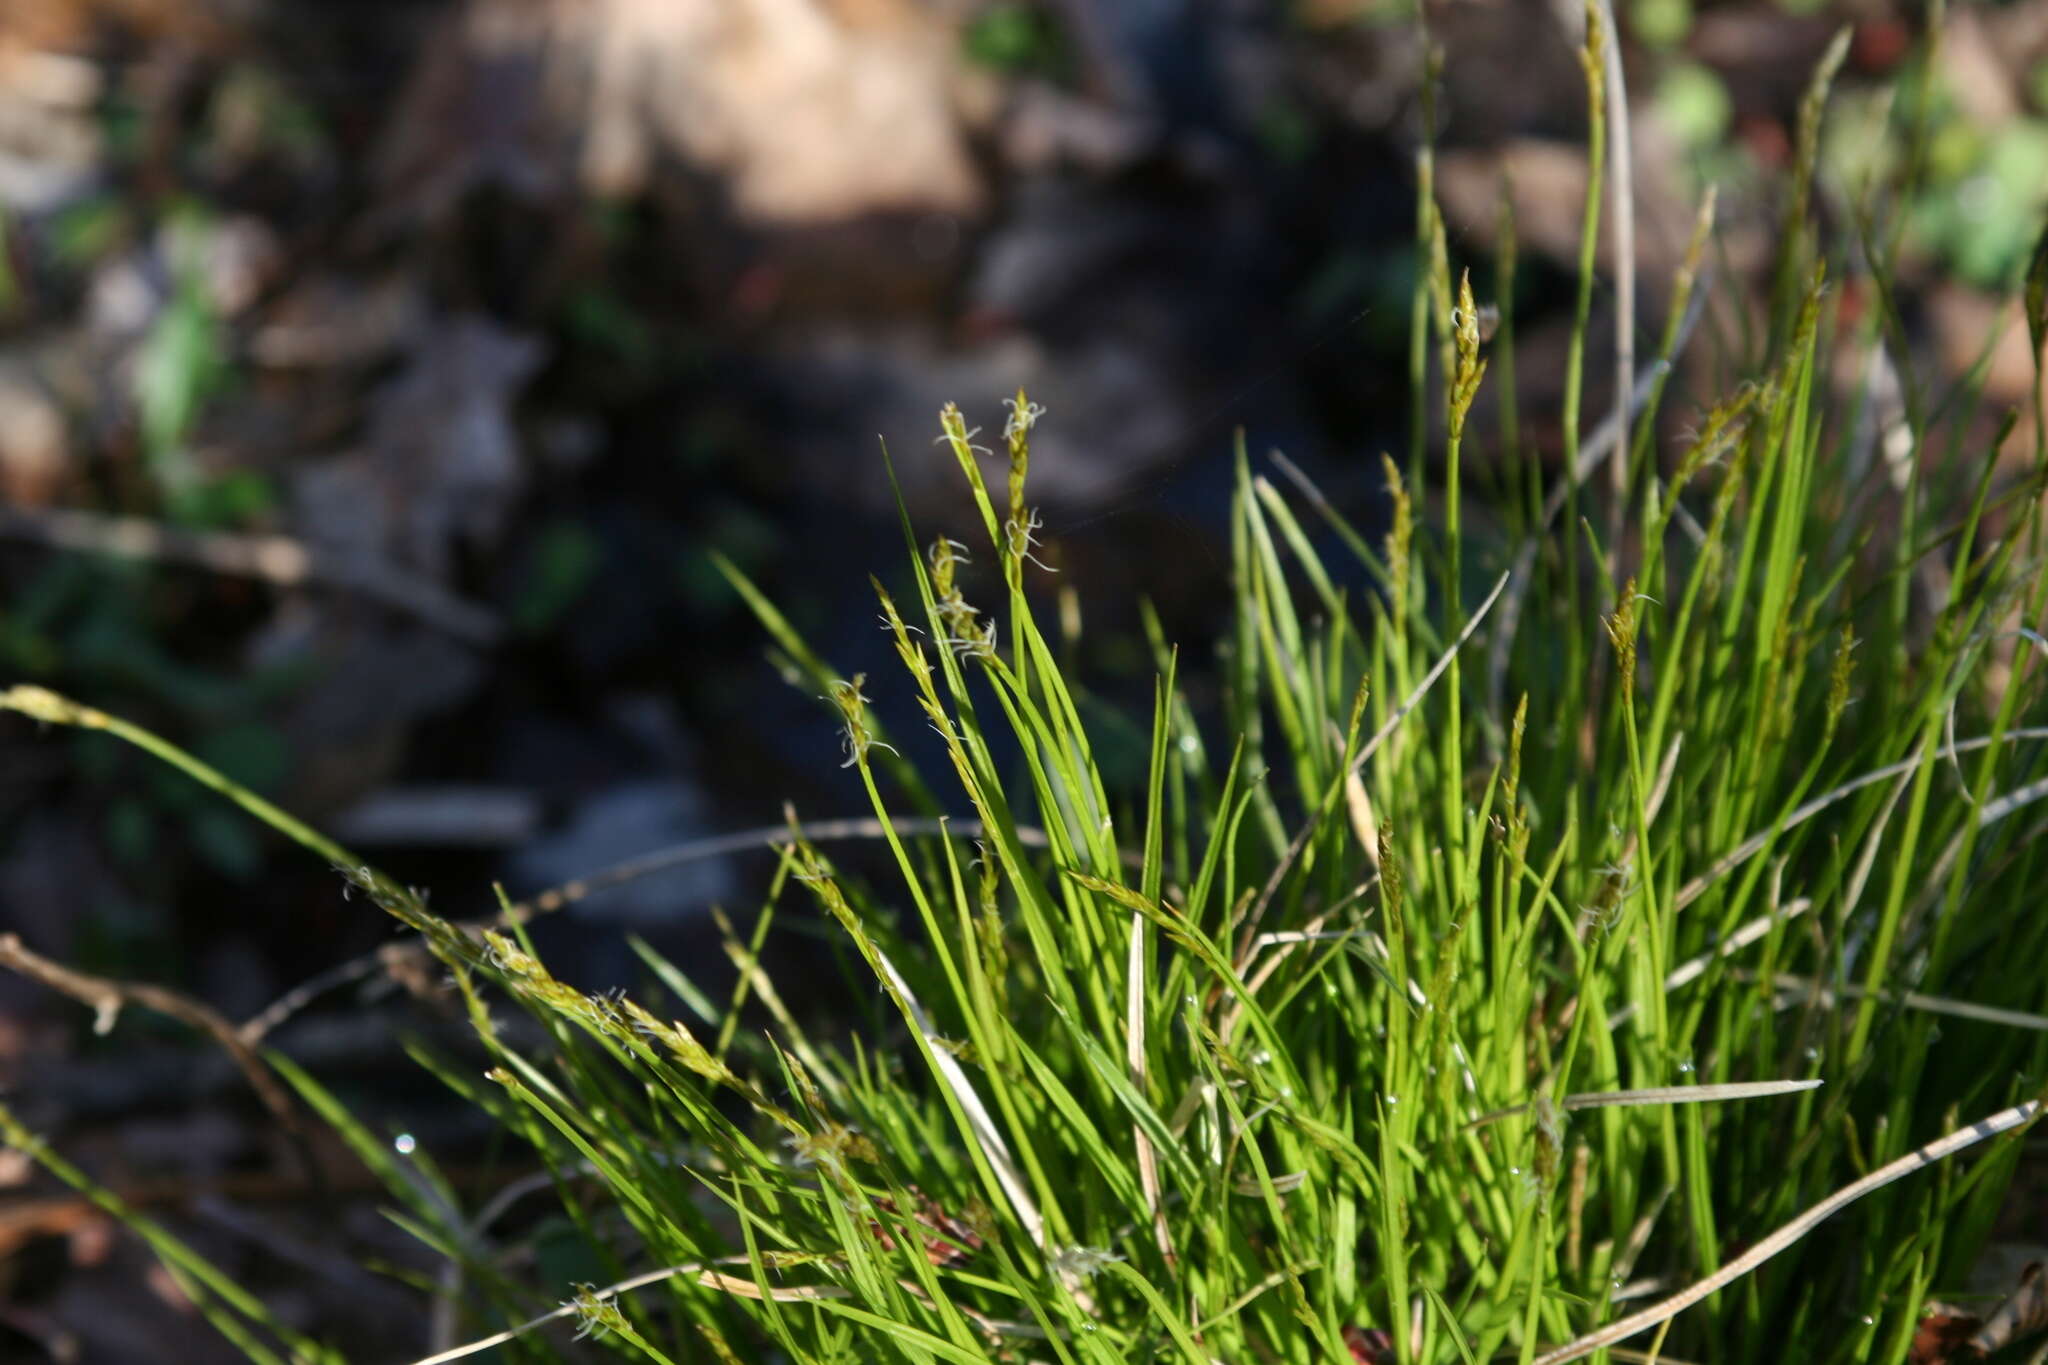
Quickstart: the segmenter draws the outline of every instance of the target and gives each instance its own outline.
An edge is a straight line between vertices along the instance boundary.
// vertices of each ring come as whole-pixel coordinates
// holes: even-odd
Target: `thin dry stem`
[[[269,1112],[291,1135],[303,1137],[303,1125],[287,1093],[233,1023],[206,1003],[160,985],[95,976],[72,968],[27,949],[15,933],[0,934],[0,964],[94,1009],[96,1033],[108,1034],[122,1009],[132,1004],[177,1020],[213,1038],[226,1052]]]
[[[1935,1164],[1979,1142],[2033,1121],[2040,1112],[2041,1100],[2032,1100],[2006,1109],[1928,1143],[1816,1203],[1716,1272],[1661,1302],[1536,1358],[1532,1365],[1558,1365],[1581,1358],[1659,1325],[1736,1281],[1801,1240],[1827,1218],[1870,1193]]]
[[[504,629],[496,613],[456,595],[440,584],[381,560],[364,557],[342,558],[286,536],[181,530],[139,517],[114,516],[74,509],[12,509],[0,509],[0,538],[58,549],[177,565],[213,573],[255,579],[283,589],[319,586],[352,593],[413,617],[465,642],[488,647],[500,638]]]

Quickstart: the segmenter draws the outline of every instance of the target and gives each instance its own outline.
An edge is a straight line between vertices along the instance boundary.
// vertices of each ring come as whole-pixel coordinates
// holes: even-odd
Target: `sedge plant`
[[[489,1198],[455,1189],[421,1150],[401,1155],[282,1053],[269,1062],[390,1186],[396,1217],[448,1263],[442,1316],[463,1330],[421,1359],[843,1362],[1554,1362],[1608,1352],[1615,1321],[1681,1360],[1904,1361],[1927,1295],[1960,1284],[1989,1236],[2048,1072],[2048,920],[2040,916],[2048,728],[2032,646],[2048,595],[2040,538],[2042,413],[2029,463],[1935,434],[1921,405],[1896,419],[1921,455],[1888,532],[1827,378],[1832,347],[1889,343],[1844,329],[1829,278],[1849,267],[1792,217],[1758,352],[1672,444],[1656,439],[1663,370],[1629,433],[1619,537],[1596,534],[1578,451],[1575,342],[1566,467],[1509,520],[1527,539],[1493,544],[1458,520],[1458,470],[1484,439],[1468,422],[1488,365],[1470,278],[1451,279],[1438,216],[1424,208],[1415,358],[1435,314],[1446,449],[1387,471],[1386,533],[1368,534],[1292,470],[1276,485],[1239,450],[1230,522],[1232,626],[1215,653],[1219,713],[1189,705],[1180,657],[1160,638],[1142,783],[1106,776],[1088,718],[1099,702],[1039,622],[1045,588],[1027,472],[1037,405],[1015,394],[993,450],[949,404],[938,443],[971,490],[976,525],[904,528],[905,560],[873,588],[885,628],[873,659],[823,660],[731,565],[723,568],[832,719],[850,791],[886,847],[886,877],[855,875],[792,818],[753,929],[727,928],[739,986],[721,999],[643,944],[647,989],[593,996],[555,978],[513,914],[488,927],[448,923],[410,890],[153,734],[30,686],[0,703],[46,722],[108,730],[150,750],[298,842],[425,941],[472,1020],[487,1068],[419,1055],[518,1146],[531,1173]],[[142,1228],[189,1293],[256,1361],[326,1361],[333,1349],[288,1330],[165,1228],[95,1192]],[[822,1021],[793,1009],[760,962],[770,926],[807,913],[836,934],[871,1012]],[[542,1281],[500,1239],[512,1206],[551,1207],[604,1276],[582,1285]],[[920,773],[869,708],[885,690],[914,700],[945,756]],[[2048,318],[2046,250],[2022,300],[2038,359]],[[92,1182],[8,1115],[5,1137],[83,1188]],[[1587,324],[1599,195],[1589,188],[1577,329]],[[1585,66],[1597,132],[1604,35],[1591,6]],[[1678,287],[1693,290],[1709,239],[1705,214]]]

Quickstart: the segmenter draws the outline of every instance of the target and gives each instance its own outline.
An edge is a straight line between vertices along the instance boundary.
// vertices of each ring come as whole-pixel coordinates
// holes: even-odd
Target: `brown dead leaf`
[[[28,1243],[42,1237],[87,1238],[85,1249],[89,1252],[93,1238],[107,1232],[111,1223],[107,1215],[82,1199],[64,1196],[9,1201],[0,1207],[0,1262],[13,1257]],[[72,1255],[78,1264],[93,1263],[74,1242]]]
[[[1979,1319],[1947,1304],[1931,1303],[1916,1330],[1909,1350],[1908,1365],[1943,1365],[1976,1359],[1977,1355],[1970,1345],[1970,1337],[1979,1325]]]
[[[912,1185],[910,1192],[919,1203],[911,1218],[928,1231],[924,1241],[924,1250],[929,1263],[938,1268],[953,1268],[966,1264],[985,1244],[985,1240],[967,1219],[950,1215],[933,1199]],[[870,1226],[884,1251],[893,1251],[896,1243],[880,1221],[870,1220]],[[892,1214],[898,1211],[893,1197],[883,1196],[876,1200],[877,1207]]]
[[[1396,1359],[1393,1342],[1389,1334],[1381,1329],[1362,1328],[1354,1324],[1345,1326],[1342,1334],[1354,1365],[1388,1365]]]

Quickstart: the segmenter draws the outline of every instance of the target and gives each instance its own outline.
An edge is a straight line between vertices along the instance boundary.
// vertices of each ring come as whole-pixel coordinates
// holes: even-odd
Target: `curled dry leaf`
[[[1977,1352],[1988,1355],[2014,1342],[2048,1329],[2048,1276],[2041,1261],[2027,1263],[2022,1270],[2017,1287],[1973,1336],[1969,1344]]]

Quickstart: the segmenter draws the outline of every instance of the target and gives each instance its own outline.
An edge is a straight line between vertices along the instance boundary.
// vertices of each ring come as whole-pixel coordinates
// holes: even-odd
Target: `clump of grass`
[[[2020,1149],[2006,1136],[1966,1169],[1946,1158],[2034,1118],[2048,1060],[2048,921],[2024,912],[2042,878],[2040,673],[2013,642],[2048,606],[2038,515],[2047,463],[2008,477],[1987,450],[1938,455],[1922,420],[1901,543],[1879,544],[1849,425],[1833,419],[1819,361],[1842,331],[1803,214],[1790,232],[1767,349],[1667,460],[1651,459],[1654,407],[1609,436],[1629,475],[1605,544],[1582,515],[1575,395],[1560,500],[1519,510],[1531,546],[1485,544],[1460,530],[1456,478],[1486,360],[1469,278],[1452,288],[1445,254],[1417,298],[1417,356],[1429,310],[1439,313],[1446,432],[1438,534],[1424,462],[1387,467],[1393,529],[1376,544],[1303,480],[1294,503],[1239,455],[1232,518],[1234,625],[1220,652],[1222,714],[1197,717],[1162,644],[1143,784],[1117,788],[1096,761],[1085,693],[1037,622],[1039,518],[1025,500],[1034,404],[1011,398],[999,505],[964,414],[939,417],[983,526],[905,529],[904,567],[875,593],[895,659],[821,660],[735,569],[725,570],[839,724],[844,757],[896,870],[878,885],[844,874],[793,821],[766,897],[768,917],[808,906],[843,936],[876,1017],[826,1029],[795,1015],[757,965],[763,932],[730,941],[741,988],[721,1002],[641,945],[659,994],[590,996],[552,977],[519,926],[477,933],[433,916],[417,895],[154,736],[36,689],[14,688],[0,706],[128,737],[243,804],[427,939],[493,1060],[482,1077],[422,1058],[529,1151],[553,1196],[606,1282],[574,1287],[516,1273],[491,1243],[499,1201],[472,1209],[419,1152],[402,1158],[282,1056],[272,1063],[389,1183],[402,1220],[454,1267],[450,1303],[477,1340],[430,1356],[448,1362],[498,1344],[534,1360],[566,1357],[569,1327],[627,1358],[820,1361],[1559,1362],[1611,1346],[1615,1321],[1692,1360],[1903,1361],[1927,1292],[1959,1281],[1985,1240]],[[154,1225],[144,1225],[190,1291],[259,1361],[328,1359]],[[867,708],[884,690],[908,692],[941,742],[946,772],[920,775]],[[969,606],[963,564],[978,553],[998,570],[999,611]],[[509,1003],[532,1015],[544,1044],[515,1044],[493,1011]],[[1597,127],[1603,33],[1593,6],[1586,66]],[[9,1119],[7,1139],[87,1183]],[[736,1026],[750,1000],[777,1021],[761,1038]],[[2024,303],[2040,350],[2045,266]],[[1697,280],[1706,214],[1672,316]],[[1344,549],[1322,555],[1312,518]]]

